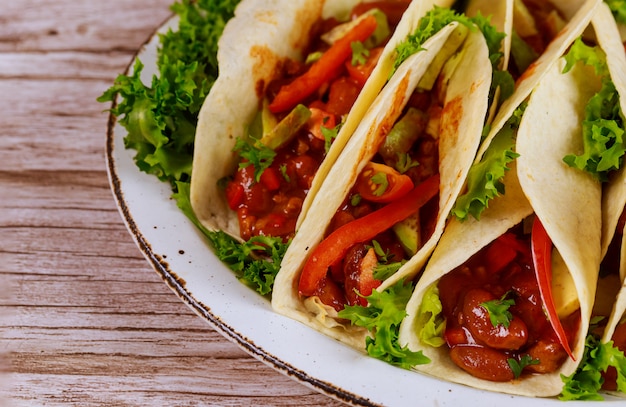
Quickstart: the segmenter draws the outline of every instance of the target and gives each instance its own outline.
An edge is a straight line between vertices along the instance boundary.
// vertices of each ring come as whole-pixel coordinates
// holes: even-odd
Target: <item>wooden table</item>
[[[278,373],[248,355],[211,328],[176,297],[143,258],[121,220],[108,185],[104,156],[107,115],[96,99],[122,73],[137,49],[170,14],[170,0],[23,0],[2,2],[0,9],[0,223],[0,270],[5,282],[0,294],[1,348],[5,368],[0,379],[0,405],[54,406],[59,405],[101,406],[288,405],[335,405],[339,404]]]

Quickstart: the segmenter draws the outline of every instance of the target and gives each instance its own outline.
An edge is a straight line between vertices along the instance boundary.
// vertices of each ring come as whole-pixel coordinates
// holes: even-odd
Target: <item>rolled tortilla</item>
[[[563,385],[561,374],[568,375],[574,372],[582,356],[593,303],[601,254],[601,187],[590,175],[569,167],[562,160],[566,155],[583,147],[580,127],[587,99],[597,91],[599,84],[590,79],[586,68],[578,66],[567,74],[561,74],[565,63],[554,49],[567,49],[567,44],[551,44],[552,54],[545,54],[536,66],[545,68],[544,72],[534,71],[520,83],[516,92],[502,107],[511,116],[515,102],[522,103],[532,93],[518,130],[516,150],[520,155],[515,164],[505,177],[505,194],[496,198],[482,214],[480,220],[471,218],[463,222],[451,219],[407,306],[407,315],[400,328],[400,343],[415,351],[421,350],[432,362],[415,368],[428,374],[481,389],[528,396],[553,396],[559,394]],[[463,264],[474,254],[532,213],[540,219],[554,245],[553,256],[554,279],[552,286],[557,307],[580,309],[580,325],[570,345],[575,360],[568,358],[556,372],[527,375],[509,382],[495,382],[477,378],[465,372],[450,360],[448,346],[434,347],[423,343],[418,334],[420,328],[419,309],[425,295],[442,277]],[[575,17],[576,30],[571,31],[566,28],[564,32],[573,39],[581,34],[586,24]],[[502,109],[495,121],[502,124],[504,118]],[[489,141],[499,130],[495,125]],[[564,284],[571,289],[558,289]],[[586,15],[587,24],[592,15]],[[480,150],[489,148],[487,143]],[[558,94],[558,103],[553,101]]]
[[[411,95],[433,59],[456,28],[457,24],[453,22],[423,44],[425,50],[413,55],[400,66],[371,107],[334,165],[314,200],[310,211],[287,251],[274,286],[272,305],[277,312],[298,320],[330,336],[364,351],[367,331],[338,318],[335,310],[325,305],[316,297],[301,298],[298,291],[298,281],[303,267],[313,248],[321,242],[332,217],[352,188],[360,172],[376,153],[381,141],[398,118]],[[439,141],[439,171],[441,180],[439,194],[439,210],[434,233],[408,262],[377,289],[382,290],[404,278],[411,279],[417,275],[428,258],[444,228],[447,216],[461,188],[478,147],[488,107],[492,71],[485,40],[480,30],[470,31],[459,53],[458,64],[450,76],[441,121]]]

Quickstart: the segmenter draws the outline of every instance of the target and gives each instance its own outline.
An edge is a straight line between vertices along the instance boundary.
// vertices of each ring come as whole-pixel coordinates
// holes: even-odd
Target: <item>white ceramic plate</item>
[[[134,151],[125,149],[122,141],[127,131],[112,118],[109,123],[106,151],[110,182],[122,217],[141,251],[164,281],[183,302],[218,331],[253,356],[282,373],[324,394],[352,405],[419,406],[483,406],[500,405],[524,407],[558,405],[567,407],[596,405],[589,402],[562,402],[555,399],[537,399],[512,396],[482,391],[446,382],[417,373],[397,368],[362,354],[303,325],[273,312],[269,301],[239,282],[233,273],[216,258],[205,239],[177,207],[171,196],[170,187],[153,176],[140,172],[133,162]],[[158,36],[154,34],[137,55],[146,67],[142,72],[144,83],[150,83],[156,67]],[[159,28],[159,32],[178,27],[176,17]],[[625,401],[608,398],[603,404]]]

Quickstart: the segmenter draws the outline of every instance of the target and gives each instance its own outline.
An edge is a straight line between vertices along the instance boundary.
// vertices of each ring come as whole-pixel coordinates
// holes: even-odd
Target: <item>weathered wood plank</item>
[[[179,300],[148,265],[125,228],[111,194],[105,169],[104,146],[107,120],[106,107],[95,100],[127,66],[135,52],[170,14],[169,5],[174,0],[72,0],[27,0],[16,2],[4,1],[0,6],[0,124],[3,130],[0,143],[0,273],[4,283],[0,295],[0,406],[45,406],[244,405],[271,406],[338,404],[262,364],[216,332]]]

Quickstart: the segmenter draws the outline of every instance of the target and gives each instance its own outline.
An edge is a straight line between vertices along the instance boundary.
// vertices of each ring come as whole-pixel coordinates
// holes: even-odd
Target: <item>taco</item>
[[[608,5],[602,4],[592,20],[597,46],[577,45],[576,55],[579,59],[595,65],[595,74],[602,77],[602,89],[594,96],[595,104],[591,103],[586,118],[587,134],[602,134],[601,138],[592,137],[586,138],[587,148],[571,160],[573,165],[591,173],[602,183],[602,262],[600,266],[599,278],[593,311],[594,322],[588,333],[586,352],[576,373],[567,378],[563,394],[563,399],[601,399],[598,390],[619,391],[620,397],[626,395],[626,359],[623,353],[626,349],[626,327],[624,323],[626,307],[626,290],[623,285],[626,278],[626,242],[624,238],[624,226],[626,219],[626,175],[623,164],[626,146],[622,136],[625,129],[623,112],[626,105],[626,57],[618,26]],[[597,130],[591,131],[592,124]]]
[[[297,225],[306,214],[310,201],[362,116],[389,76],[389,56],[394,47],[396,26],[410,25],[411,19],[402,19],[408,6],[418,14],[422,6],[396,0],[359,3],[353,0],[324,1],[320,0],[288,0],[282,1],[242,1],[232,20],[226,25],[218,53],[220,75],[200,110],[196,136],[191,187],[191,204],[198,219],[209,231],[222,231],[240,240],[247,240],[254,236],[272,236],[287,241],[293,236]]]
[[[369,329],[351,324],[342,310],[347,307],[362,307],[368,305],[367,296],[387,289],[417,276],[441,234],[449,212],[475,155],[493,98],[491,50],[494,64],[500,62],[502,37],[483,18],[473,20],[436,7],[422,19],[416,30],[407,37],[407,43],[425,34],[420,29],[441,26],[440,30],[413,49],[421,49],[402,61],[388,83],[377,98],[337,160],[315,198],[312,207],[286,253],[275,283],[272,305],[277,312],[298,320],[326,334],[364,351]],[[444,23],[433,22],[440,18]]]
[[[482,389],[531,396],[553,396],[559,394],[563,386],[560,376],[573,374],[585,350],[585,338],[590,322],[601,255],[601,188],[594,176],[565,164],[564,157],[583,148],[582,125],[587,101],[599,90],[599,83],[585,66],[577,65],[563,74],[566,63],[562,55],[589,24],[599,2],[587,2],[549,46],[546,51],[520,79],[515,94],[504,103],[480,151],[468,183],[468,191],[457,203],[454,213],[406,308],[407,316],[400,327],[400,343],[432,360],[431,364],[415,367],[428,374]],[[491,162],[508,163],[508,170],[490,171]],[[472,191],[482,181],[485,193]],[[559,103],[550,103],[557,94]]]

